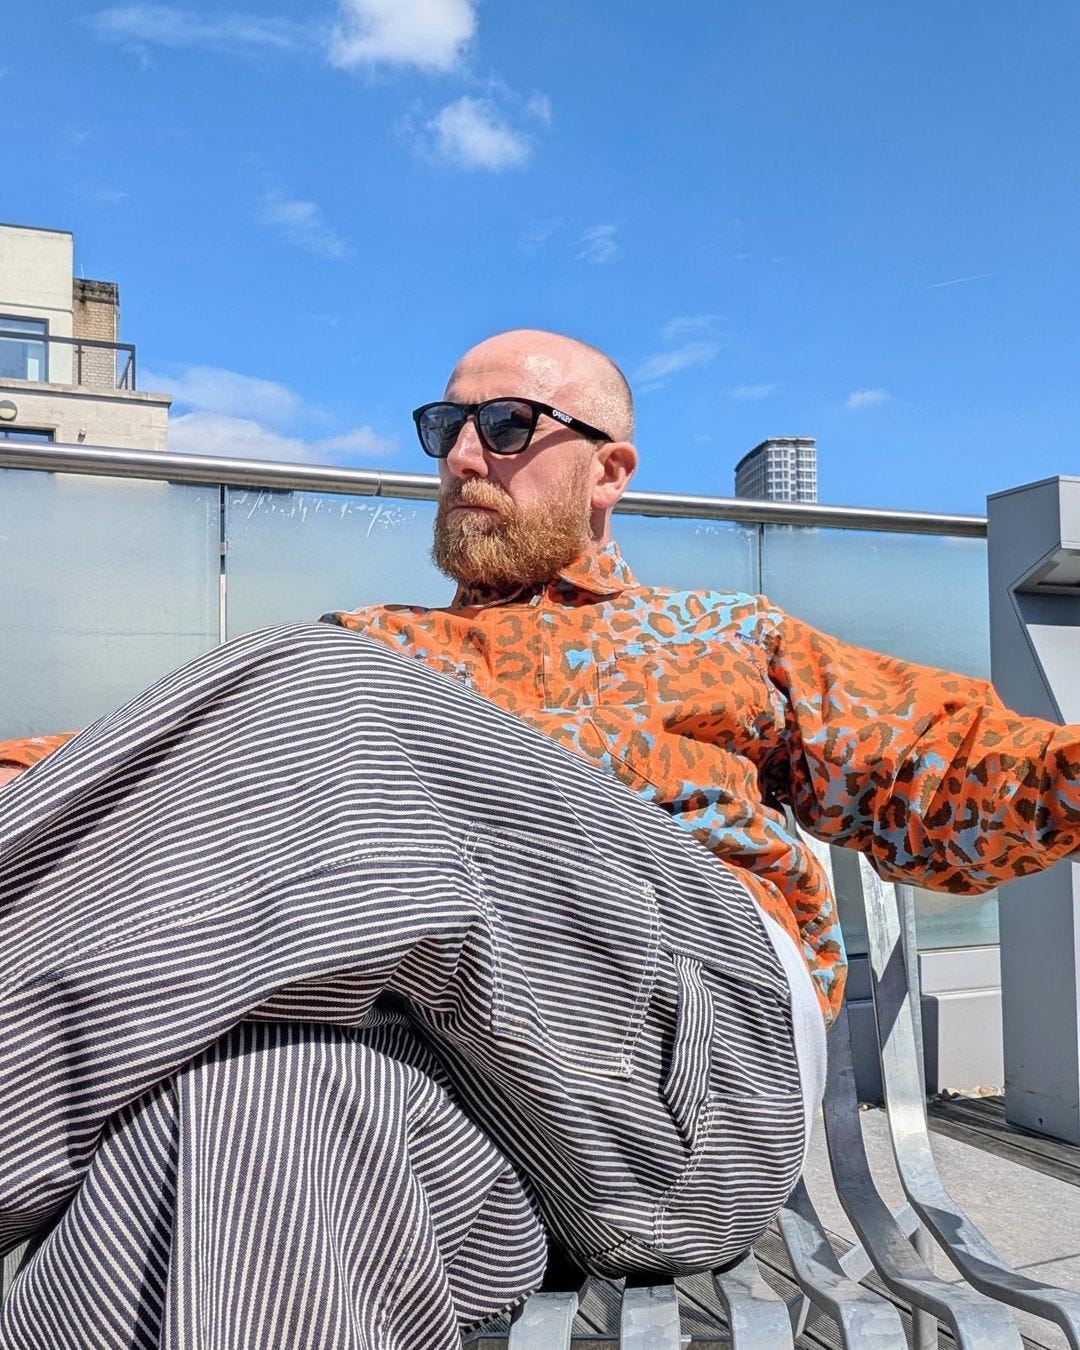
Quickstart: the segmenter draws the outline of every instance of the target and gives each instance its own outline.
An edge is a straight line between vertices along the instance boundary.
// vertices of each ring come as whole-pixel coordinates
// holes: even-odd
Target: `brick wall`
[[[117,283],[75,278],[73,282],[73,337],[113,342],[119,341],[119,296]],[[127,354],[86,346],[73,349],[72,382],[87,388],[113,390],[123,369]]]

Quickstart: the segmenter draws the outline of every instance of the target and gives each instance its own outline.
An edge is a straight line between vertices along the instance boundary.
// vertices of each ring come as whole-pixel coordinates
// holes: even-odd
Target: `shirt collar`
[[[453,609],[484,607],[512,602],[547,589],[563,598],[576,593],[584,593],[600,598],[612,597],[639,584],[622,557],[617,544],[613,541],[602,547],[589,549],[557,573],[547,587],[522,587],[510,594],[499,594],[481,585],[459,588],[452,605]]]

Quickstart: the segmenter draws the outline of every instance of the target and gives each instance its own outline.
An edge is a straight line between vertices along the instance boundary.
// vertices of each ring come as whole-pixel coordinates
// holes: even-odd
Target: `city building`
[[[817,502],[817,456],[815,439],[802,437],[775,437],[764,440],[747,453],[738,463],[735,470],[735,497],[797,502]]]
[[[0,224],[0,440],[48,441],[129,449],[166,450],[169,395],[136,390],[136,347],[119,341],[119,295],[117,283],[75,278],[73,267],[74,240],[71,232]]]

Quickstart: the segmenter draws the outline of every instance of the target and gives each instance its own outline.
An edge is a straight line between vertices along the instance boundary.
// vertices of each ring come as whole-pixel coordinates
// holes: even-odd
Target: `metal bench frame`
[[[827,1082],[823,1107],[826,1139],[836,1192],[860,1241],[842,1255],[835,1254],[801,1180],[777,1220],[802,1296],[787,1304],[766,1282],[752,1253],[711,1280],[726,1316],[728,1342],[738,1350],[776,1350],[793,1345],[813,1310],[834,1319],[843,1345],[851,1350],[900,1350],[908,1344],[897,1307],[858,1281],[873,1270],[889,1290],[911,1306],[913,1346],[922,1350],[938,1345],[938,1322],[945,1322],[961,1350],[1022,1350],[1022,1341],[1008,1305],[1057,1323],[1074,1350],[1080,1350],[1080,1293],[1058,1289],[1014,1271],[948,1194],[933,1161],[926,1120],[913,895],[910,887],[885,884],[862,856],[860,876],[868,937],[874,1014],[890,1140],[907,1202],[894,1214],[876,1190],[863,1146],[846,1010],[830,1031]],[[678,1350],[690,1340],[681,1329],[676,1285],[624,1289],[617,1344],[625,1350]],[[523,1304],[509,1330],[509,1350],[562,1350],[569,1347],[582,1290],[535,1294]],[[942,1249],[964,1279],[955,1285],[937,1277],[931,1268],[934,1243]],[[832,877],[832,858],[829,846],[807,837],[805,841]]]

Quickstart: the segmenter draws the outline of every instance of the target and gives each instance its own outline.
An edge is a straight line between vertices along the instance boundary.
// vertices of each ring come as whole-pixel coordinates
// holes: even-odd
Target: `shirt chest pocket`
[[[741,642],[717,642],[689,636],[656,643],[628,643],[611,651],[609,661],[598,665],[595,702],[589,713],[590,722],[620,775],[640,790],[646,783],[664,793],[685,790],[685,785],[747,791],[742,776],[747,767],[771,742],[775,721],[763,662]]]
[[[546,707],[609,707],[613,709],[674,707],[710,701],[733,702],[737,691],[738,703],[764,706],[764,689],[760,674],[742,653],[721,648],[697,637],[649,641],[625,641],[605,635],[573,644],[548,644],[544,652],[544,699]]]
[[[655,707],[659,701],[665,657],[658,644],[635,641],[621,641],[616,637],[602,635],[571,642],[550,642],[544,645],[544,705],[549,709],[591,709],[599,707]]]

